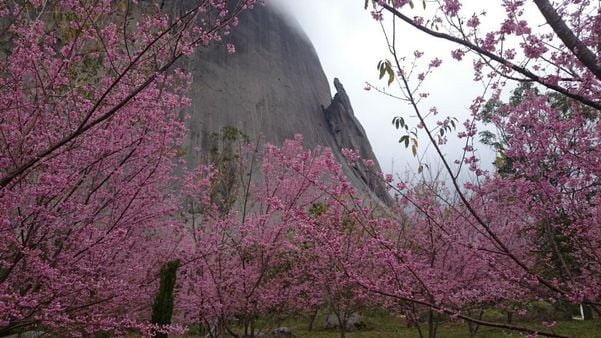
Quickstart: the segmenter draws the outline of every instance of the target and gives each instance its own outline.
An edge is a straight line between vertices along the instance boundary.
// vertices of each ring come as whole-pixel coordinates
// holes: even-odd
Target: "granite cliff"
[[[344,162],[341,152],[341,148],[355,148],[365,158],[376,159],[361,124],[354,116],[350,101],[341,83],[334,79],[337,94],[332,98],[329,85],[315,50],[308,38],[294,23],[269,7],[257,6],[256,8],[241,15],[239,25],[228,39],[235,44],[237,52],[230,56],[224,47],[201,50],[189,60],[187,66],[194,76],[190,95],[192,103],[186,147],[192,149],[199,147],[206,149],[209,145],[211,133],[218,132],[224,127],[234,127],[251,137],[263,136],[265,140],[277,144],[299,133],[303,135],[306,146],[311,147],[319,145],[331,147],[340,161]],[[351,167],[344,163],[344,170],[356,187],[374,194],[384,201],[389,201],[389,197],[381,185],[373,179],[362,165]],[[187,160],[194,163],[199,161],[195,151],[189,151]]]

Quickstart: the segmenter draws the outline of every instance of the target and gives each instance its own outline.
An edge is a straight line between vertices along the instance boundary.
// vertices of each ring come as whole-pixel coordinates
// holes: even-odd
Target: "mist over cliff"
[[[229,55],[224,46],[208,49],[202,49],[187,61],[187,68],[193,74],[193,84],[189,94],[192,100],[191,118],[188,122],[189,133],[186,138],[187,160],[194,164],[200,160],[195,149],[200,148],[205,149],[210,146],[211,134],[218,132],[224,127],[234,127],[252,138],[262,136],[266,141],[279,144],[297,134],[302,134],[306,146],[311,148],[319,145],[330,147],[341,162],[345,162],[340,150],[345,147],[359,150],[363,158],[376,159],[363,128],[354,115],[350,100],[341,83],[336,79],[334,83],[337,92],[333,98],[329,84],[313,46],[298,24],[291,18],[268,6],[257,6],[252,10],[244,12],[240,17],[240,23],[227,39],[236,45],[236,54]],[[384,201],[390,200],[386,191],[362,165],[350,166],[342,164],[351,181],[357,188],[373,192]],[[373,170],[380,170],[378,164]]]

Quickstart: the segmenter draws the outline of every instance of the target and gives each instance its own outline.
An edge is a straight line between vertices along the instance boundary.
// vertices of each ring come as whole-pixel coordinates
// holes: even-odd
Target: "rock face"
[[[345,327],[347,331],[355,331],[366,326],[363,320],[362,316],[357,313],[352,313],[346,320]],[[336,314],[330,314],[325,318],[324,325],[324,329],[335,329],[339,328],[341,324],[339,319]]]
[[[334,85],[337,91],[331,103],[324,111],[330,132],[339,148],[347,148],[354,149],[360,153],[364,158],[375,160],[375,156],[363,127],[355,117],[349,98],[343,86],[337,78],[334,78]],[[388,195],[384,187],[372,172],[374,170],[381,171],[377,161],[375,167],[368,169],[363,164],[358,164],[352,167],[353,176],[356,176],[374,192],[379,197],[388,203]]]
[[[199,159],[195,148],[208,148],[211,134],[219,131],[224,127],[234,127],[252,138],[263,136],[266,141],[278,144],[296,134],[302,134],[307,148],[319,145],[331,147],[338,158],[342,161],[341,148],[353,148],[360,151],[363,158],[376,159],[363,129],[355,117],[348,97],[339,81],[334,80],[338,92],[332,100],[328,82],[314,48],[306,36],[295,23],[268,7],[258,7],[241,15],[239,25],[227,39],[235,44],[237,52],[230,56],[223,46],[207,50],[201,50],[189,60],[188,68],[193,73],[193,83],[190,95],[192,102],[189,132],[186,142],[188,160],[195,164]],[[377,185],[361,164],[354,168],[344,165],[344,170],[357,188],[371,191],[384,201],[389,201],[389,197],[381,186]],[[380,170],[376,162],[375,170]]]
[[[288,327],[279,327],[277,328],[272,330],[272,337],[277,338],[294,338],[295,336],[292,332]]]

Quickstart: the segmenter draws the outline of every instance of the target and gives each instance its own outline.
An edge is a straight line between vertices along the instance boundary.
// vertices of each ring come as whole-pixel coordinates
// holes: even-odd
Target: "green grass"
[[[380,316],[376,317],[368,316],[366,320],[368,328],[360,331],[346,333],[348,338],[358,338],[377,337],[381,338],[416,337],[420,337],[416,328],[407,328],[401,319],[391,316]],[[559,322],[552,329],[553,332],[577,337],[590,338],[601,338],[601,322],[596,320],[594,321],[567,321]],[[285,323],[297,337],[332,338],[339,337],[339,333],[334,330],[326,330],[322,329],[323,323],[323,318],[317,318],[315,325],[316,329],[311,332],[306,331],[306,323],[301,321],[290,321]],[[469,332],[466,324],[458,323],[444,323],[439,327],[437,337],[446,337],[450,338],[469,337]],[[519,337],[523,336],[518,332],[480,326],[476,337],[480,338],[509,337]],[[541,324],[531,323],[520,323],[520,325],[532,328],[545,329]],[[426,335],[427,325],[422,324],[422,330]]]
[[[416,328],[407,328],[403,320],[395,316],[382,313],[374,313],[364,317],[367,327],[359,331],[347,332],[346,338],[379,338],[420,337]],[[560,321],[551,329],[546,329],[538,322],[516,323],[521,326],[543,330],[576,337],[589,338],[601,338],[601,321],[597,320],[587,321]],[[324,316],[320,314],[315,321],[313,332],[307,332],[307,321],[299,318],[292,318],[273,323],[258,323],[258,327],[264,326],[264,331],[268,332],[274,327],[285,326],[290,328],[297,338],[336,338],[340,336],[337,330],[323,330]],[[437,336],[441,338],[450,338],[469,337],[467,324],[454,322],[447,322],[440,325]],[[476,337],[480,338],[513,337],[524,337],[519,332],[481,326]],[[422,323],[422,330],[426,336],[427,325]],[[186,337],[198,337],[191,334]]]

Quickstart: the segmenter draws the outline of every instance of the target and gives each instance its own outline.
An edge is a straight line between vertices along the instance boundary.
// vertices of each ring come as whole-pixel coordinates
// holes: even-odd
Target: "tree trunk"
[[[477,333],[479,328],[479,324],[469,321],[467,322],[469,331],[470,337],[475,337],[476,333]],[[478,315],[477,319],[481,320],[483,316],[484,312],[484,310],[480,310],[478,314]],[[471,318],[472,316],[472,314],[470,310],[468,313]]]
[[[165,263],[161,268],[160,273],[160,284],[158,293],[155,298],[152,308],[152,323],[162,325],[166,325],[171,324],[171,319],[173,311],[174,296],[173,292],[176,281],[176,273],[180,263],[179,259]],[[164,333],[154,333],[154,338],[166,338],[169,336]]]
[[[307,328],[308,332],[312,332],[313,328],[314,322],[317,316],[318,311],[317,309],[309,315],[309,320]]]
[[[583,319],[586,320],[592,320],[593,318],[593,310],[591,306],[587,305],[582,305],[583,309]]]
[[[438,323],[438,319],[431,307],[428,313],[428,334],[429,338],[435,338],[436,336]]]

